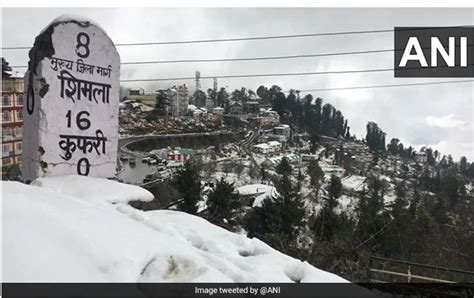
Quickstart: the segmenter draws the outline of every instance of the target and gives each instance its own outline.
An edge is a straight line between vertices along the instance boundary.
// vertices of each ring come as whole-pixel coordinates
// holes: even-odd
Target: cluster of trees
[[[451,171],[465,176],[470,178],[474,178],[474,163],[469,163],[466,157],[462,156],[457,164],[451,155],[443,155],[437,150],[427,147],[422,147],[420,151],[426,153],[426,164],[434,168],[434,171],[437,172],[436,176],[430,174],[430,169],[426,169],[425,176],[433,176],[432,178],[437,180],[435,183],[439,182],[439,170],[445,170],[449,169]],[[395,156],[399,156],[405,159],[415,159],[416,152],[412,146],[406,147],[396,138],[392,138],[390,142],[387,145],[387,152]]]
[[[474,212],[474,203],[466,194],[465,177],[459,175],[460,171],[468,171],[470,164],[465,160],[441,167],[437,161],[437,174],[433,175],[421,168],[417,172],[416,180],[393,179],[395,200],[387,202],[387,195],[391,187],[388,181],[376,176],[368,177],[364,188],[358,192],[349,192],[344,189],[340,178],[333,175],[325,184],[324,173],[316,160],[311,161],[305,170],[314,193],[314,199],[322,205],[320,211],[308,217],[301,196],[300,187],[305,175],[299,170],[294,169],[285,157],[275,168],[276,176],[261,168],[261,178],[272,181],[277,190],[276,195],[263,201],[261,206],[250,209],[243,215],[241,204],[233,186],[224,180],[218,181],[207,195],[207,211],[199,214],[214,223],[233,230],[242,225],[250,237],[256,237],[282,252],[306,261],[322,269],[336,273],[353,281],[367,281],[369,258],[373,255],[470,270],[474,265],[474,239],[472,235],[474,224],[470,218]],[[179,209],[193,214],[197,213],[202,191],[199,170],[189,161],[175,178],[175,186],[182,198]],[[352,211],[340,208],[340,200],[343,195],[352,196],[355,207]]]
[[[230,102],[232,101],[243,104],[251,100],[257,100],[260,104],[271,105],[273,110],[279,114],[283,122],[300,128],[312,135],[324,135],[334,137],[340,136],[348,139],[352,137],[350,131],[347,119],[345,119],[342,113],[329,103],[323,104],[323,100],[319,98],[314,99],[312,95],[308,94],[301,100],[299,90],[290,90],[287,97],[279,86],[274,85],[269,88],[262,85],[255,91],[245,88],[235,89],[230,95],[224,87],[216,92],[212,89],[208,89],[207,93],[207,97],[212,98],[216,107],[221,107],[225,109],[226,113],[230,113]],[[193,96],[194,103],[198,106],[205,106],[206,94],[202,91],[196,91]]]
[[[439,171],[439,177],[423,177],[423,171],[416,180],[395,180],[395,200],[387,202],[386,198],[391,186],[387,180],[374,176],[368,177],[364,189],[356,193],[347,193],[343,188],[340,178],[334,175],[324,184],[324,174],[317,161],[311,161],[306,170],[310,184],[316,194],[314,198],[321,204],[321,209],[317,214],[307,217],[298,185],[304,176],[300,171],[295,171],[285,158],[275,168],[277,175],[270,178],[277,189],[277,196],[264,200],[261,205],[248,211],[240,223],[247,232],[249,237],[256,237],[283,252],[300,259],[305,260],[318,267],[336,273],[353,281],[367,281],[369,257],[373,255],[451,267],[468,269],[474,267],[474,245],[474,239],[471,235],[474,228],[471,218],[474,210],[474,202],[468,198],[465,188],[465,182],[459,173],[460,164],[455,163],[449,168]],[[339,200],[344,193],[355,198],[355,212],[341,209]],[[312,238],[310,245],[304,241],[309,234]],[[222,198],[227,195],[220,193],[218,197]]]
[[[341,112],[329,103],[323,104],[323,100],[319,98],[314,99],[310,93],[301,99],[299,90],[291,89],[286,97],[279,86],[273,85],[270,89],[264,86],[260,86],[257,90],[257,94],[261,99],[262,102],[271,104],[273,109],[278,113],[283,121],[305,130],[311,135],[327,135],[325,136],[351,138],[350,130],[347,119],[345,119]]]
[[[369,122],[366,126],[366,142],[369,148],[373,151],[385,151],[385,137],[386,133],[379,127],[377,123],[373,122]]]
[[[413,147],[412,146],[406,147],[404,147],[403,143],[401,143],[399,139],[393,137],[387,146],[387,151],[394,156],[397,155],[405,159],[414,159],[415,157],[415,151]]]
[[[225,88],[220,88],[219,92],[212,89],[207,89],[207,95],[204,91],[198,90],[193,94],[192,99],[195,105],[199,107],[206,106],[206,98],[211,98],[214,102],[214,107],[221,107],[225,109],[225,113],[230,113],[231,109],[230,105],[231,101],[239,103],[243,105],[250,100],[257,100],[260,104],[271,105],[273,110],[279,114],[283,123],[286,123],[306,131],[311,135],[322,135],[334,137],[355,138],[351,136],[350,130],[347,119],[345,119],[341,111],[337,109],[329,103],[323,104],[323,100],[319,98],[314,99],[311,93],[300,99],[300,91],[291,89],[286,97],[280,86],[274,85],[269,88],[262,85],[255,91],[245,88],[235,89],[230,95]],[[169,100],[166,90],[159,90],[156,99],[156,108],[163,109]]]
[[[300,230],[304,224],[304,219],[305,211],[297,185],[291,178],[291,174],[293,170],[287,159],[283,158],[279,165],[276,167],[277,177],[273,177],[273,182],[276,188],[278,195],[272,198],[268,198],[263,201],[261,206],[255,207],[246,214],[243,220],[243,227],[247,232],[249,237],[256,237],[267,243],[273,247],[284,252],[294,252],[298,250],[296,241]]]
[[[474,210],[474,203],[466,196],[463,183],[458,175],[446,174],[441,179],[439,189],[435,190],[423,182],[410,183],[406,181],[397,182],[395,186],[395,199],[391,204],[385,201],[389,186],[388,182],[377,177],[369,177],[365,188],[357,194],[358,200],[354,213],[337,210],[340,186],[337,178],[331,177],[328,188],[328,194],[323,201],[323,206],[320,212],[308,220],[313,234],[313,244],[309,250],[302,250],[296,256],[307,260],[318,267],[341,275],[353,281],[367,281],[369,256],[376,255],[394,259],[408,260],[416,262],[464,269],[468,270],[474,266],[474,252],[473,223],[470,219]],[[437,276],[448,278],[454,278],[447,276]]]
[[[186,212],[190,214],[198,214],[199,206],[202,201],[202,181],[199,174],[201,169],[198,163],[193,161],[187,161],[182,169],[179,170],[171,183],[178,193],[179,201],[178,210]],[[232,183],[228,183],[222,177],[207,195],[207,202],[206,200],[207,210],[200,210],[205,212],[205,217],[215,224],[222,225],[232,219],[241,207],[241,203]]]

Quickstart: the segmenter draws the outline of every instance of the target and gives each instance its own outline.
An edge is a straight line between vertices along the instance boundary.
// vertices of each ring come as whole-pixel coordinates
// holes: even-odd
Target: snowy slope
[[[36,180],[32,186],[14,182],[2,182],[3,199],[3,279],[7,282],[33,281],[66,282],[90,281],[167,282],[346,282],[342,278],[280,253],[257,239],[250,239],[245,236],[232,233],[211,224],[204,219],[179,212],[166,210],[143,212],[122,203],[131,200],[150,200],[151,194],[138,187],[103,179],[70,176]]]

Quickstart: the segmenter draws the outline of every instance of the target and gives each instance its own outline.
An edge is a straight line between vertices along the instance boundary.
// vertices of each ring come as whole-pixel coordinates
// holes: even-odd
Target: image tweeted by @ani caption
[[[281,294],[281,288],[278,286],[264,286],[266,285],[259,286],[243,285],[239,286],[233,285],[227,286],[194,286],[194,295],[199,296],[205,296],[220,295],[218,296],[227,295],[236,295],[240,294],[260,296],[271,295],[276,295]]]

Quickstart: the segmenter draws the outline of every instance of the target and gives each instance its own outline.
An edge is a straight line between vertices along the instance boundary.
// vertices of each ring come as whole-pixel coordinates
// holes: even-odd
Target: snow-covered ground
[[[367,178],[363,176],[351,175],[352,176],[343,177],[341,180],[342,183],[344,187],[345,188],[349,190],[356,191],[361,191],[363,188],[365,184],[365,182]]]
[[[251,184],[249,185],[242,186],[237,188],[237,191],[240,195],[245,196],[254,196],[255,198],[254,203],[253,201],[252,207],[260,207],[263,203],[264,200],[268,198],[270,199],[278,195],[275,187],[269,185],[261,184]]]
[[[104,179],[69,176],[40,179],[29,185],[16,182],[2,182],[3,192],[2,200],[3,208],[3,281],[8,282],[106,282],[289,282],[293,281],[312,282],[346,282],[342,278],[280,253],[257,239],[250,239],[243,235],[235,234],[211,224],[204,219],[181,212],[164,210],[144,212],[134,209],[124,202],[132,200],[151,200],[150,193],[138,187]]]

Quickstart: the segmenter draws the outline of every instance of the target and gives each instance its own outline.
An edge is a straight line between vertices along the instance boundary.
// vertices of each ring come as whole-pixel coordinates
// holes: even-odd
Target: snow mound
[[[144,212],[119,202],[127,201],[130,197],[147,196],[135,187],[104,179],[71,176],[39,179],[32,186],[14,182],[2,182],[3,192],[3,282],[347,282],[342,278],[280,253],[257,239],[250,239],[243,235],[235,234],[214,225],[201,218],[180,212],[164,210]]]
[[[85,201],[96,202],[105,201],[111,203],[126,203],[137,200],[140,201],[152,201],[154,198],[153,194],[143,188],[133,185],[119,183],[115,181],[103,178],[96,178],[73,175],[61,176],[35,179],[31,184],[45,188],[50,189],[60,193],[77,197]]]

